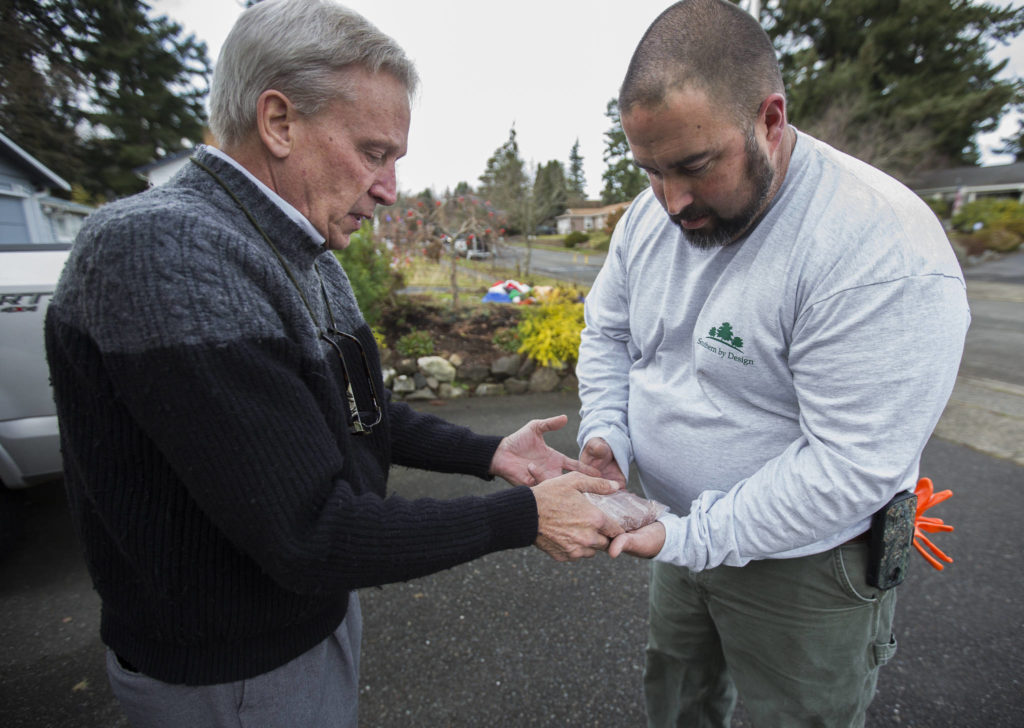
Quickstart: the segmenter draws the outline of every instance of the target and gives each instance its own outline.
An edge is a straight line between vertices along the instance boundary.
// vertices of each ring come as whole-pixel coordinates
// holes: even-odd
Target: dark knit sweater
[[[501,549],[529,545],[538,533],[536,503],[528,488],[508,488],[491,495],[442,501],[384,497],[390,464],[486,476],[499,438],[479,436],[385,397],[383,421],[367,437],[349,434],[338,356],[319,339],[310,313],[264,239],[212,176],[190,163],[169,184],[100,208],[87,222],[73,249],[46,318],[47,350],[59,416],[70,510],[102,605],[101,635],[106,644],[149,676],[172,683],[207,684],[247,678],[280,666],[326,638],[343,620],[350,590],[423,576]],[[318,265],[340,330],[356,335],[366,350],[379,392],[384,393],[376,347],[341,266],[236,169],[201,149],[196,156],[228,184],[279,248],[322,327],[327,317],[314,262]]]

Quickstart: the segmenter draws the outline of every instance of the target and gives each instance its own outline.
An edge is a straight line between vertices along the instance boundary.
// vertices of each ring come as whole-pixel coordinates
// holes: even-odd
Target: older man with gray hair
[[[482,436],[392,401],[383,384],[375,341],[358,308],[345,272],[333,255],[375,210],[396,200],[395,162],[405,151],[416,72],[400,48],[363,18],[326,0],[269,0],[243,12],[226,41],[214,74],[210,121],[222,148],[201,148],[170,183],[99,209],[80,234],[47,316],[47,348],[61,426],[69,505],[103,609],[101,628],[113,690],[135,726],[356,726],[360,624],[357,588],[420,577],[502,549],[536,545],[560,561],[591,556],[622,530],[585,499],[580,491],[611,493],[617,484],[577,472],[581,465],[545,445],[543,434],[566,424],[564,416],[531,422],[506,438]],[[522,487],[448,501],[385,498],[388,470],[391,464],[504,479]]]

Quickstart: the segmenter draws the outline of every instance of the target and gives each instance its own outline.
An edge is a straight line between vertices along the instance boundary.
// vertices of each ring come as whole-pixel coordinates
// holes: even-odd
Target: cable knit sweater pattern
[[[101,631],[105,643],[150,676],[172,683],[207,684],[242,679],[276,668],[326,638],[343,619],[350,590],[419,577],[501,549],[526,546],[536,538],[537,510],[529,488],[508,488],[487,496],[413,501],[384,496],[390,464],[486,477],[499,438],[481,436],[390,400],[383,387],[375,342],[357,306],[343,268],[236,169],[200,149],[195,156],[224,180],[280,250],[294,281],[243,212],[211,176],[191,163],[166,185],[103,207],[88,220],[72,252],[46,318],[47,349],[60,422],[69,505],[103,609]],[[382,422],[367,436],[350,435],[339,358],[316,334],[327,322],[321,278],[339,329],[355,336],[365,349],[377,390],[384,394]]]

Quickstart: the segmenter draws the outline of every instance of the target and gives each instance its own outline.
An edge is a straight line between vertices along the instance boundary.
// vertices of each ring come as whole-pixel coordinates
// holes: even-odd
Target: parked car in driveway
[[[492,253],[489,249],[487,243],[479,237],[475,235],[460,235],[455,238],[454,244],[454,248],[457,254],[470,260],[475,259],[486,259],[491,257]]]
[[[3,487],[17,489],[59,478],[62,472],[58,427],[45,353],[43,324],[46,312],[72,244],[57,244],[0,245],[0,481]]]

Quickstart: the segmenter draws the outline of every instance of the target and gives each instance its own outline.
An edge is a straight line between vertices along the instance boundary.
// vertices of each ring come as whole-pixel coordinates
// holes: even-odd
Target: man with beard
[[[616,228],[606,262],[588,297],[578,370],[582,403],[581,460],[623,484],[633,462],[647,496],[669,505],[672,513],[650,526],[615,538],[608,553],[653,558],[645,688],[649,725],[728,726],[738,693],[756,725],[863,725],[880,668],[896,651],[892,628],[896,592],[869,584],[867,534],[873,513],[917,481],[921,453],[952,391],[969,319],[964,280],[942,228],[927,206],[897,181],[788,125],[782,79],[771,42],[753,17],[723,0],[686,0],[669,8],[652,24],[635,51],[619,95],[620,118],[636,162],[648,174],[652,187],[635,200]]]

